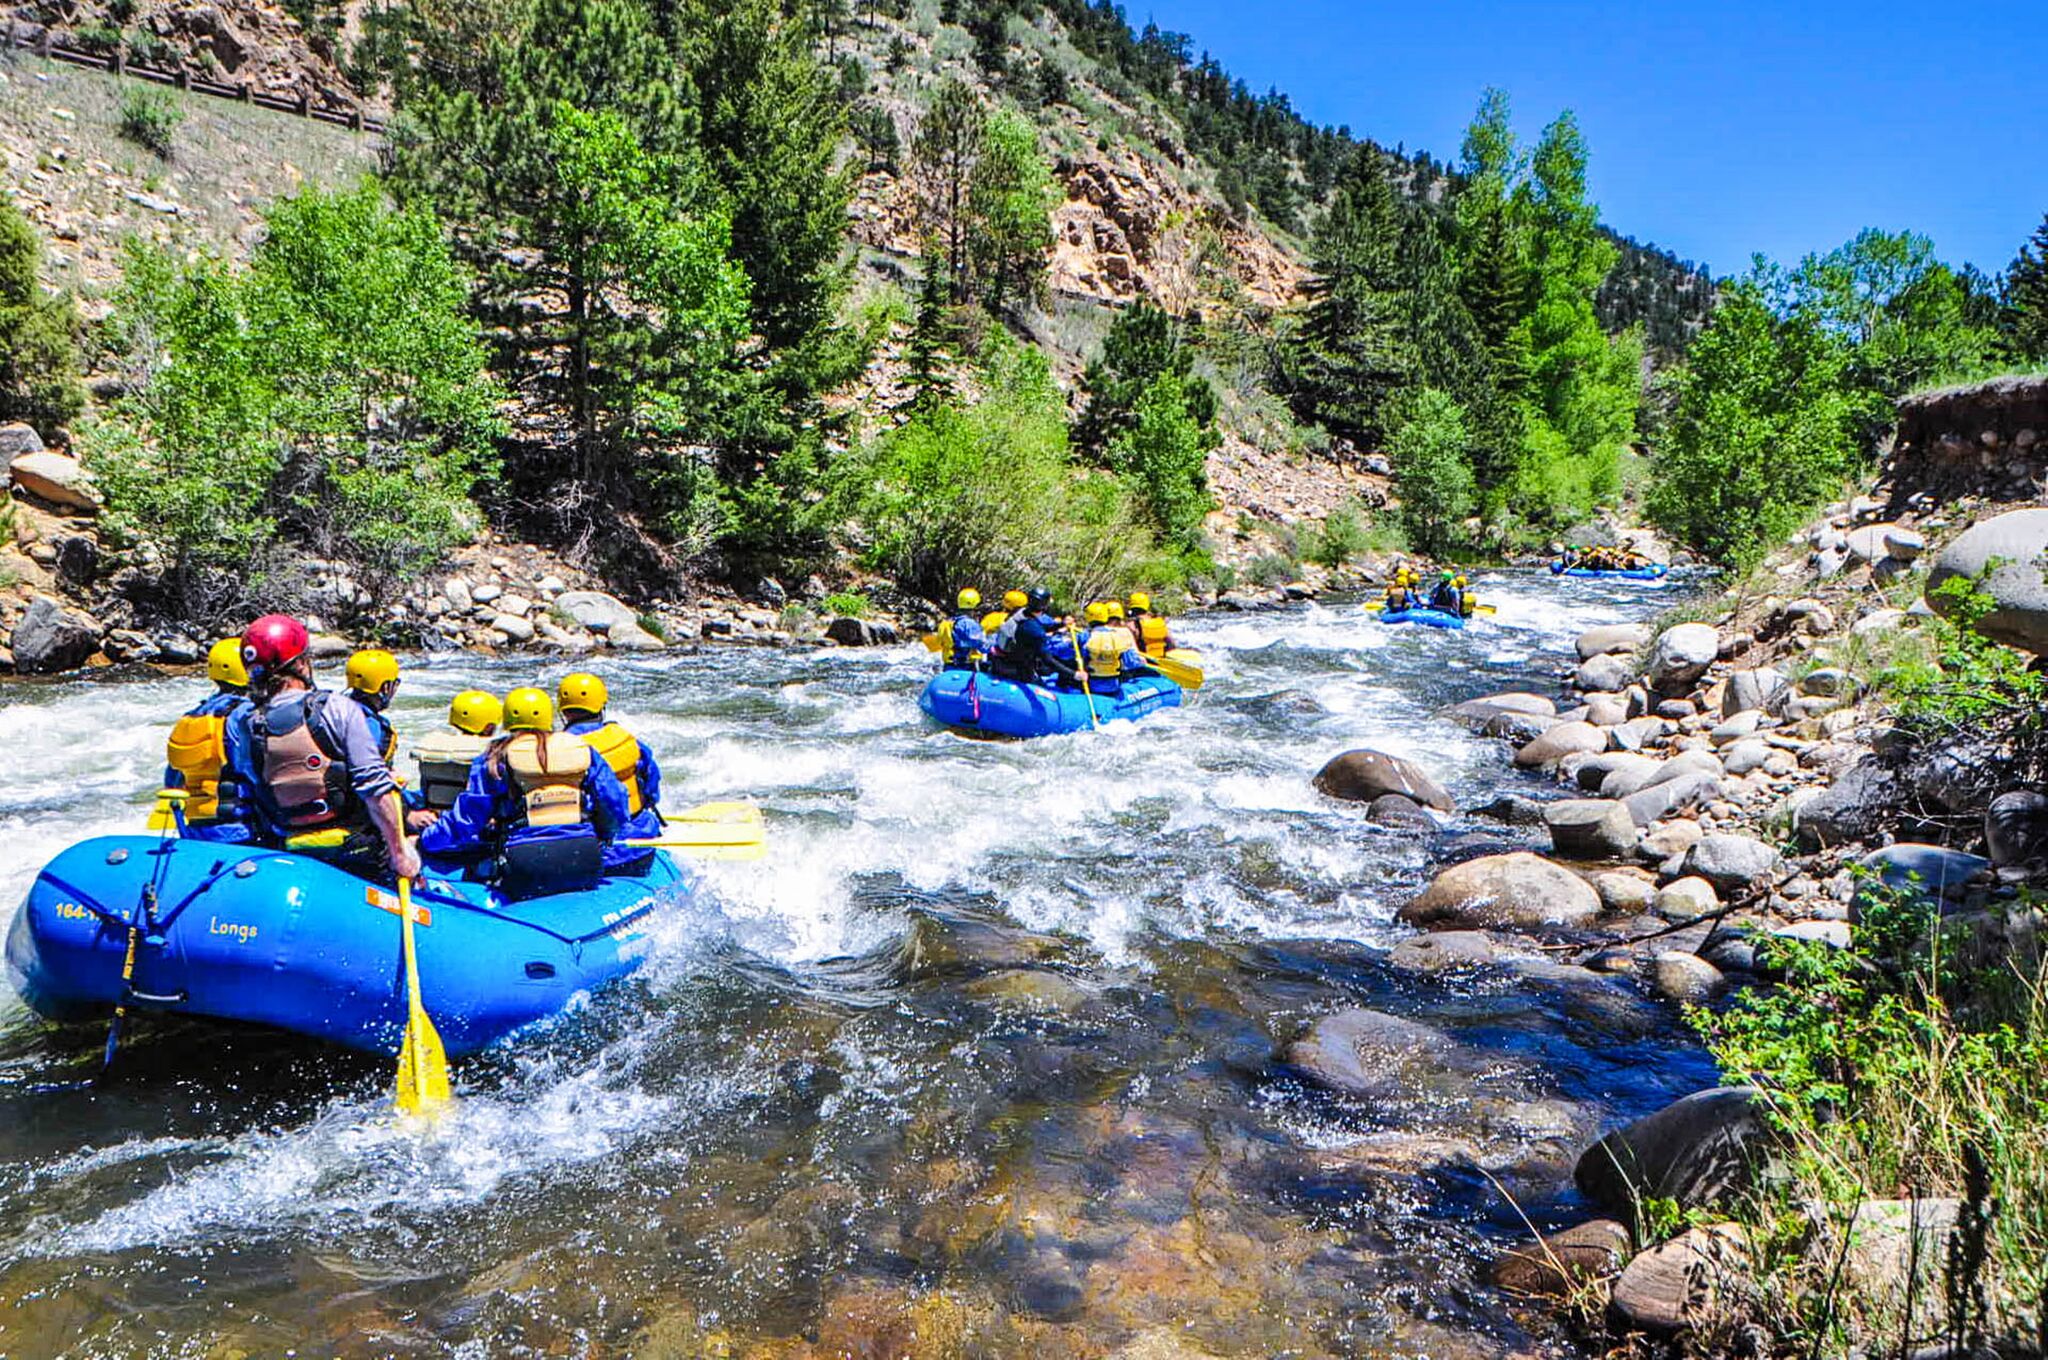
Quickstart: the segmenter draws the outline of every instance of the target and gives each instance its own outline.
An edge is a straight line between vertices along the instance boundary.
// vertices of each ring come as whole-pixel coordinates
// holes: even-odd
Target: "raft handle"
[[[543,961],[531,961],[526,964],[524,969],[526,977],[537,980],[554,978],[556,972],[554,964]]]
[[[189,998],[189,993],[184,991],[166,995],[141,992],[131,986],[126,990],[125,1003],[139,1006],[168,1008],[183,1005]]]

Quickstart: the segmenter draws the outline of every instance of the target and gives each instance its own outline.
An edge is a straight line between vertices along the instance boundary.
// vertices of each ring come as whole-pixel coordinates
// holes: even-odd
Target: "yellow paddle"
[[[1195,691],[1202,688],[1205,678],[1203,670],[1200,666],[1169,653],[1161,657],[1147,656],[1146,664],[1186,690]]]
[[[434,1116],[452,1100],[446,1055],[441,1040],[423,1006],[415,945],[410,879],[398,879],[399,912],[402,924],[402,946],[408,997],[408,1018],[400,1050],[394,1102],[401,1113],[411,1116]]]
[[[938,655],[942,649],[937,633],[925,633],[920,636],[920,641],[928,651]]]
[[[1493,615],[1498,613],[1497,607],[1483,604],[1475,606],[1475,614],[1484,614]],[[1386,608],[1385,600],[1380,600],[1366,603],[1363,608],[1369,611],[1380,611]],[[1428,608],[1425,606],[1410,606],[1410,608]]]
[[[1100,731],[1101,723],[1093,701],[1085,660],[1083,656],[1079,636],[1073,624],[1069,622],[1068,629],[1075,656],[1075,662],[1082,689],[1087,701],[1093,729]]]
[[[666,818],[667,824],[661,837],[621,842],[629,846],[685,850],[700,858],[735,860],[756,860],[765,856],[765,828],[759,808],[747,802],[716,802],[699,805]]]

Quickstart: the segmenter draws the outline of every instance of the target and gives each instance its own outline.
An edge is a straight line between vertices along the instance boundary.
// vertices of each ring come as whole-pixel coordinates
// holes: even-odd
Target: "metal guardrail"
[[[309,95],[287,98],[258,91],[245,83],[225,83],[196,76],[186,70],[165,70],[130,62],[125,51],[118,48],[111,53],[93,52],[63,44],[50,27],[24,24],[10,18],[0,28],[0,50],[25,49],[44,59],[155,83],[175,89],[290,114],[360,132],[383,133],[385,121],[365,115],[360,109],[344,111],[315,106]]]

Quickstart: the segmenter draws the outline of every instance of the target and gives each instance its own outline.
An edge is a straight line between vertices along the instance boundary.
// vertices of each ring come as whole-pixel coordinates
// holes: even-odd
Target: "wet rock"
[[[1487,856],[1442,870],[1418,898],[1400,911],[1400,919],[1418,925],[1447,924],[1460,927],[1534,927],[1578,924],[1596,917],[1601,909],[1598,895],[1583,879],[1533,853],[1519,852]]]
[[[1639,915],[1650,910],[1654,901],[1656,889],[1652,881],[1635,873],[1609,872],[1595,875],[1592,881],[1604,909],[1610,913],[1620,915]]]
[[[1403,1070],[1411,1066],[1426,1063],[1437,1053],[1454,1043],[1446,1034],[1427,1025],[1364,1008],[1350,1008],[1323,1017],[1283,1050],[1282,1060],[1319,1085],[1351,1095],[1374,1096],[1400,1093],[1404,1089]]]
[[[1927,582],[1926,598],[1938,611],[1951,615],[1955,607],[1938,589],[1955,577],[1982,581],[1977,588],[1992,597],[1997,606],[1974,624],[1985,637],[2039,654],[2048,651],[2048,575],[2043,574],[2048,552],[2048,507],[2012,511],[1977,524],[1949,543],[1939,556]]]
[[[1711,772],[1695,770],[1631,794],[1622,800],[1639,825],[1647,825],[1694,806],[1717,795],[1720,787],[1720,777]]]
[[[51,597],[39,595],[32,601],[14,629],[8,643],[17,672],[27,675],[52,674],[81,667],[98,649],[104,630],[91,616],[64,607]]]
[[[975,979],[962,986],[962,991],[979,999],[1028,1010],[1071,1012],[1083,1009],[1093,998],[1087,990],[1063,974],[1040,969],[1012,969],[995,972]]]
[[[880,636],[875,627],[865,620],[844,616],[830,620],[824,631],[826,637],[841,646],[870,646],[880,644]]]
[[[1620,801],[1601,799],[1573,799],[1550,804],[1545,810],[1545,822],[1550,832],[1555,850],[1564,857],[1576,859],[1619,859],[1632,851],[1639,836],[1638,827]]]
[[[1375,824],[1392,828],[1435,832],[1439,825],[1422,806],[1412,799],[1397,793],[1387,793],[1373,800],[1366,814],[1367,820]]]
[[[1907,842],[1883,847],[1863,856],[1861,863],[1876,873],[1879,882],[1888,889],[1952,900],[1960,897],[1969,883],[1991,866],[1992,861],[1984,857],[1932,845]]]
[[[1701,945],[1699,956],[1723,972],[1749,973],[1756,971],[1756,946],[1746,931],[1733,931],[1718,929]]]
[[[1781,859],[1775,848],[1751,837],[1731,834],[1714,834],[1705,836],[1686,853],[1685,872],[1705,879],[1724,892],[1742,889],[1774,878],[1781,866]]]
[[[1492,1277],[1497,1286],[1512,1293],[1530,1296],[1565,1297],[1582,1285],[1614,1275],[1634,1250],[1631,1232],[1616,1220],[1597,1219],[1540,1237],[1537,1241],[1508,1254],[1495,1264]]]
[[[1728,1224],[1695,1227],[1631,1260],[1616,1280],[1611,1297],[1612,1310],[1628,1325],[1653,1333],[1669,1335],[1690,1331],[1712,1331],[1739,1314],[1739,1300],[1749,1291],[1750,1259],[1739,1230]]]
[[[1627,657],[1616,655],[1597,655],[1580,664],[1575,674],[1574,683],[1580,691],[1588,693],[1617,693],[1625,689],[1633,678],[1633,666]]]
[[[1506,740],[1519,747],[1534,740],[1553,728],[1562,725],[1559,718],[1504,710],[1497,712],[1477,729],[1486,737]]]
[[[1666,695],[1681,693],[1701,677],[1719,655],[1719,636],[1712,626],[1698,623],[1676,625],[1658,637],[1652,647],[1645,675],[1652,689]]]
[[[53,506],[88,513],[98,511],[100,500],[83,468],[75,458],[49,451],[16,454],[9,466],[14,486],[23,492]]]
[[[899,946],[892,972],[905,981],[950,977],[972,977],[1005,970],[1031,968],[1061,960],[1068,952],[1068,945],[1058,937],[1026,931],[977,915],[918,910],[912,912],[910,930]]]
[[[1555,764],[1565,756],[1574,753],[1593,753],[1604,751],[1608,744],[1607,733],[1589,722],[1558,723],[1519,749],[1514,756],[1514,764],[1524,768],[1537,768]]]
[[[1771,1135],[1763,1114],[1760,1093],[1753,1087],[1724,1087],[1693,1093],[1653,1114],[1606,1135],[1580,1158],[1573,1175],[1578,1188],[1593,1202],[1629,1218],[1637,1212],[1640,1198],[1670,1199],[1687,1210],[1715,1207],[1755,1187],[1769,1152]]]
[[[1331,759],[1316,775],[1313,783],[1319,792],[1344,800],[1369,802],[1388,793],[1399,794],[1420,804],[1448,812],[1456,806],[1450,796],[1430,775],[1413,762],[1368,748],[1345,752]]]
[[[1721,903],[1713,885],[1701,877],[1684,877],[1666,885],[1657,891],[1653,909],[1657,915],[1671,921],[1692,921],[1717,910]]]
[[[1513,826],[1537,826],[1543,824],[1546,803],[1523,795],[1510,793],[1500,795],[1487,804],[1471,810],[1471,815],[1485,817]]]
[[[1401,942],[1390,951],[1388,961],[1394,967],[1413,972],[1432,973],[1473,968],[1494,963],[1500,953],[1491,938],[1485,932],[1453,930],[1421,934]]]
[[[1633,653],[1649,640],[1651,630],[1644,624],[1614,624],[1596,626],[1581,633],[1576,640],[1575,646],[1580,660],[1616,653]]]
[[[1782,672],[1772,667],[1734,672],[1728,676],[1723,694],[1722,709],[1724,717],[1729,718],[1750,710],[1769,712],[1790,689],[1790,679]]]
[[[1666,950],[1657,954],[1651,964],[1650,976],[1654,990],[1665,999],[1682,1004],[1702,1004],[1718,994],[1724,985],[1724,978],[1715,966],[1692,953],[1676,950]]]
[[[1487,735],[1510,736],[1511,732],[1489,730],[1496,722],[1528,734],[1518,739],[1527,740],[1555,723],[1554,713],[1549,711],[1538,712],[1522,705],[1500,702],[1507,699],[1535,698],[1532,696],[1496,696],[1496,698],[1467,701],[1442,710],[1442,715],[1455,721],[1471,730]],[[1540,701],[1547,711],[1553,707],[1547,700]]]
[[[2016,790],[2003,793],[1993,799],[1985,814],[1985,836],[1989,857],[1995,865],[2004,866],[2032,863],[2048,855],[2048,795]]]

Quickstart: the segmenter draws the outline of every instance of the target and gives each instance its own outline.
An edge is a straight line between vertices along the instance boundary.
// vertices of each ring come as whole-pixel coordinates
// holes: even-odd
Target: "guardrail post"
[[[189,91],[191,87],[191,75],[189,69],[180,66],[174,75],[175,87],[181,91]]]

